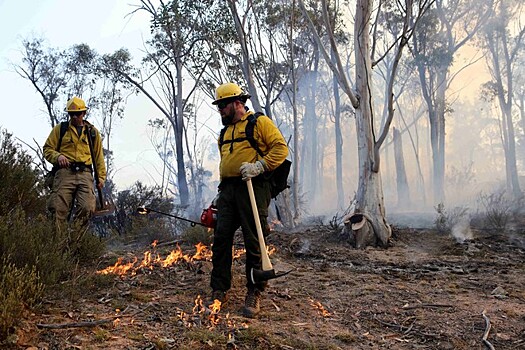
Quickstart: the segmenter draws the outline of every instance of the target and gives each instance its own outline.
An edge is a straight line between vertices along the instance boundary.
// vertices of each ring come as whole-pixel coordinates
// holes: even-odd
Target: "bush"
[[[434,222],[437,230],[442,233],[447,232],[451,232],[453,227],[460,223],[464,221],[468,214],[468,208],[464,207],[454,207],[451,211],[447,211],[443,203],[439,203],[435,208],[437,213],[437,216]]]
[[[43,182],[38,171],[32,168],[32,158],[17,145],[13,142],[12,135],[3,130],[0,136],[0,197],[2,200],[0,203],[0,216],[6,215],[16,206],[20,206],[30,217],[45,212],[45,198],[41,195],[43,191]]]
[[[138,240],[139,242],[148,244],[156,240],[161,241],[174,239],[174,228],[168,220],[164,218],[159,218],[158,216],[150,214],[151,215],[142,215],[131,218],[130,228],[126,233],[126,239],[131,240]]]
[[[137,208],[144,206],[150,207],[156,210],[168,213],[171,213],[173,209],[173,199],[162,195],[162,189],[158,186],[153,186],[149,187],[138,181],[128,189],[119,192],[117,198],[117,223],[118,231],[122,234],[139,234],[142,229],[142,225],[145,221],[142,215],[137,214]],[[134,228],[134,224],[139,226]]]
[[[212,231],[207,228],[200,226],[191,226],[182,232],[181,238],[189,244],[194,245],[198,243],[202,243],[208,246],[212,243],[213,239],[213,235]]]
[[[4,341],[11,332],[12,334],[13,329],[18,323],[26,306],[30,307],[41,298],[44,286],[40,283],[34,266],[31,268],[27,267],[21,268],[16,267],[8,258],[3,258],[0,267],[0,341]]]
[[[478,197],[478,201],[482,209],[481,210],[484,215],[484,224],[486,228],[494,230],[505,230],[512,213],[512,208],[515,206],[513,202],[507,198],[505,190],[490,194],[480,193]]]
[[[78,240],[71,239],[70,235],[78,232],[74,226],[61,233],[56,230],[55,223],[46,216],[45,195],[39,171],[32,169],[32,159],[13,142],[10,134],[3,132],[0,136],[0,195],[0,261],[0,340],[2,340],[12,332],[25,307],[29,307],[41,297],[45,286],[52,286],[71,277],[79,262],[91,262],[103,252],[105,244],[89,233],[77,236]]]
[[[71,243],[67,233],[59,233],[56,229],[53,221],[42,215],[32,218],[28,218],[19,206],[8,216],[0,216],[0,258],[9,257],[10,261],[18,267],[27,266],[34,266],[38,272],[42,282],[47,285],[51,285],[68,278],[74,266],[79,262],[91,262],[102,254],[104,250],[104,243],[88,232],[80,238],[76,244]]]

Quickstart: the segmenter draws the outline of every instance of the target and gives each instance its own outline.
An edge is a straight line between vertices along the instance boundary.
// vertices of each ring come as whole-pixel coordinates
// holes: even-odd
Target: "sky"
[[[75,44],[86,43],[100,54],[111,53],[122,47],[127,47],[135,58],[142,57],[143,44],[149,37],[149,16],[143,12],[127,15],[135,8],[131,4],[138,4],[139,0],[93,0],[87,1],[67,0],[0,0],[0,101],[2,109],[0,116],[0,128],[5,129],[21,140],[36,147],[34,140],[42,147],[51,129],[47,117],[42,100],[29,81],[22,78],[14,71],[12,64],[19,62],[21,57],[22,39],[35,36],[45,38],[48,46],[61,49],[65,49]],[[161,180],[156,171],[161,168],[161,163],[150,142],[146,126],[149,119],[160,117],[154,106],[142,96],[129,96],[124,118],[117,123],[111,141],[115,157],[115,172],[114,179],[118,189],[125,189],[138,180],[146,184],[152,184]]]

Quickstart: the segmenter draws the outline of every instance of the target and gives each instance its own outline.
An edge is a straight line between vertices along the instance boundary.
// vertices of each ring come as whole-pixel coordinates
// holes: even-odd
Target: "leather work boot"
[[[260,307],[261,293],[259,290],[250,288],[247,293],[243,310],[243,315],[246,317],[250,318],[254,318],[260,311]]]
[[[209,305],[213,304],[215,300],[217,300],[221,302],[221,305],[224,305],[227,301],[228,299],[227,292],[222,290],[214,290],[212,293],[209,303]]]

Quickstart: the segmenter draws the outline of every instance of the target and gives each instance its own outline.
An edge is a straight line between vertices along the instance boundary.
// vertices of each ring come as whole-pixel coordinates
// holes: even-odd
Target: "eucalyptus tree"
[[[525,54],[525,28],[520,17],[525,9],[525,5],[522,1],[512,0],[498,1],[494,15],[484,28],[483,33],[483,44],[487,54],[487,63],[491,77],[490,82],[485,85],[489,94],[497,100],[501,113],[500,129],[505,157],[506,180],[507,192],[517,199],[523,196],[518,179],[518,174],[516,156],[516,146],[515,123],[513,119],[513,110],[515,91],[515,80],[520,69],[518,58]]]
[[[86,89],[79,82],[85,79],[77,74],[89,71],[94,55],[93,51],[85,45],[77,45],[65,50],[49,47],[43,38],[29,38],[22,40],[23,49],[21,63],[14,64],[15,71],[23,78],[28,80],[33,86],[40,96],[45,106],[49,122],[52,127],[59,123],[61,119],[65,118],[64,108],[65,102],[72,94],[76,94],[80,95]]]
[[[445,133],[446,115],[452,110],[447,98],[447,91],[457,74],[452,74],[451,70],[457,52],[471,41],[474,36],[483,26],[493,12],[493,0],[479,0],[473,5],[472,1],[466,0],[435,0],[436,6],[427,12],[421,23],[417,32],[412,36],[411,51],[414,57],[414,63],[420,79],[421,91],[427,105],[432,149],[433,183],[433,192],[434,202],[442,202],[445,197],[444,189],[445,169]],[[469,62],[465,63],[466,67],[480,58],[475,57]]]
[[[118,52],[112,55],[101,56],[87,44],[77,44],[65,49],[59,49],[48,46],[44,38],[30,38],[21,40],[23,49],[21,62],[14,65],[15,71],[23,78],[31,83],[40,96],[45,107],[50,126],[53,127],[61,121],[68,119],[64,109],[67,100],[75,95],[83,97],[90,108],[89,117],[100,122],[99,128],[104,139],[108,176],[110,180],[113,168],[111,164],[111,147],[110,143],[112,128],[115,119],[123,116],[125,102],[123,98],[124,91],[129,88],[126,84],[122,84],[113,73],[105,68],[104,60],[109,56],[114,60],[119,59]],[[46,169],[46,164],[37,142],[37,148],[33,148],[41,162],[42,169]]]
[[[518,159],[521,164],[521,169],[525,169],[525,69],[520,69],[515,76],[516,77],[514,103],[519,112],[519,130],[521,131],[517,136],[518,148],[517,153]],[[518,61],[518,66],[525,67],[525,58],[523,55]]]
[[[143,60],[143,68],[133,76],[124,70],[120,72],[123,78],[130,82],[154,104],[162,115],[169,122],[169,129],[174,140],[174,147],[173,152],[166,152],[162,156],[166,167],[172,154],[175,159],[176,167],[171,170],[175,172],[176,180],[176,186],[180,200],[180,204],[184,209],[190,205],[190,194],[188,186],[187,171],[192,172],[194,166],[193,162],[187,162],[189,156],[185,145],[187,129],[185,124],[189,107],[188,102],[199,86],[201,77],[213,58],[207,44],[209,37],[215,36],[214,31],[219,29],[223,12],[221,6],[221,2],[212,0],[198,1],[160,1],[158,6],[147,0],[142,0],[134,12],[139,11],[144,11],[149,14],[151,26],[151,39],[147,41],[147,53]],[[194,193],[199,192],[194,187]]]
[[[99,111],[94,115],[99,124],[104,135],[106,168],[108,171],[108,178],[112,178],[114,168],[112,164],[113,158],[113,154],[110,143],[114,127],[116,122],[124,117],[126,101],[126,94],[132,90],[132,85],[128,81],[121,79],[120,74],[112,68],[129,64],[131,57],[128,51],[124,49],[119,49],[113,53],[100,56],[96,63],[95,71],[100,80],[98,94],[91,100],[93,108]]]
[[[388,97],[386,102],[388,115],[382,129],[377,134],[373,102],[372,65],[371,26],[374,2],[370,0],[356,0],[356,6],[354,28],[355,62],[355,90],[351,87],[345,71],[337,54],[335,64],[333,64],[328,52],[322,43],[319,35],[315,36],[319,44],[325,60],[337,77],[341,87],[350,100],[355,111],[358,140],[359,180],[351,222],[364,221],[364,225],[354,231],[356,238],[356,246],[361,247],[365,245],[378,244],[385,247],[388,243],[391,235],[391,229],[386,220],[383,193],[380,172],[380,149],[387,135],[394,115],[393,100],[393,91],[397,70],[397,65],[420,17],[432,3],[432,1],[415,1],[409,0],[397,3],[403,5],[404,18],[400,35],[391,47],[394,53],[394,64],[387,80],[385,93]],[[330,26],[327,1],[322,0],[322,10],[324,26]],[[331,49],[338,53],[337,45],[333,36],[329,36]],[[304,3],[300,1],[300,5],[305,15],[308,16]],[[312,22],[312,30],[316,33],[315,28]]]
[[[293,59],[297,60],[297,51],[310,55],[302,43],[294,42],[300,31],[300,23],[294,19],[294,5],[283,1],[272,2],[260,1],[224,1],[224,8],[230,19],[220,22],[220,32],[209,40],[213,50],[212,61],[206,75],[204,87],[212,97],[216,86],[228,80],[244,85],[251,97],[250,101],[255,111],[261,111],[274,120],[286,138],[296,130],[291,125],[294,119],[288,115],[298,116],[296,103],[289,107],[296,94],[295,83],[298,79],[297,67],[291,63],[291,49],[296,51]],[[281,211],[288,211],[290,206],[288,193],[284,192],[276,199]],[[294,177],[297,176],[299,163],[297,156],[299,151],[297,147],[298,143],[294,141],[290,148],[294,158]],[[298,206],[297,195],[298,181],[293,181],[292,188],[294,195],[295,216],[298,217]],[[295,81],[292,83],[292,67],[296,70],[294,74]]]

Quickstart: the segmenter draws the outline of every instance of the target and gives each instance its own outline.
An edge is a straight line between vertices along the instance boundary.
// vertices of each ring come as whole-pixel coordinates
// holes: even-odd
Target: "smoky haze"
[[[460,1],[457,9],[448,1],[436,1],[416,29],[401,57],[393,91],[395,112],[387,137],[380,150],[380,171],[386,216],[395,224],[419,227],[433,225],[438,204],[451,211],[456,207],[465,207],[474,212],[484,209],[491,194],[503,193],[513,201],[521,195],[525,156],[525,91],[523,34],[524,8],[522,1]],[[331,217],[336,213],[342,215],[351,209],[359,182],[358,138],[354,108],[323,57],[301,13],[291,35],[290,8],[276,6],[271,14],[240,1],[236,11],[247,18],[246,23],[257,23],[261,26],[246,26],[247,40],[254,40],[247,54],[255,63],[250,69],[256,70],[252,104],[261,106],[274,120],[289,143],[297,174],[297,193],[302,215]],[[242,72],[249,71],[243,62],[229,53],[241,51],[239,44],[230,42],[229,38],[210,43],[213,49],[185,62],[186,71],[179,78],[184,81],[183,92],[198,91],[193,95],[185,95],[192,103],[185,126],[185,154],[181,157],[184,166],[193,168],[187,174],[197,174],[200,166],[212,175],[189,182],[190,202],[198,211],[215,196],[218,178],[217,169],[218,156],[214,139],[218,134],[220,127],[216,112],[210,108],[214,88],[226,77],[250,89]],[[116,163],[127,156],[125,150],[139,138],[149,139],[160,162],[147,168],[156,176],[150,183],[162,184],[164,193],[178,193],[175,140],[182,135],[174,135],[161,113],[142,94],[139,100],[130,95],[122,123],[114,130],[117,147],[113,154]],[[387,116],[385,80],[395,61],[391,49],[401,31],[397,9],[389,7],[371,16],[379,25],[372,35],[374,46],[371,90],[374,133],[376,140]],[[355,1],[333,9],[338,17],[335,28],[338,52],[351,84],[355,81],[354,34]],[[204,71],[205,81],[195,87],[189,71],[196,68],[195,60],[203,57],[217,58],[214,68],[219,73]],[[155,76],[156,72],[173,72],[173,66],[147,68],[134,63],[142,61],[139,52],[130,63],[144,76],[151,76],[162,82],[149,92],[157,96],[165,76]],[[266,49],[271,44],[286,51],[269,58]],[[132,125],[134,136],[123,139],[118,132]],[[176,97],[159,98],[159,105],[171,106]],[[230,8],[219,8],[217,15],[226,15],[224,20],[231,20]],[[126,119],[140,106],[142,119]],[[290,83],[290,65],[297,79],[295,91]],[[294,126],[292,101],[297,112],[297,130]],[[338,132],[343,136],[340,152],[336,143]],[[264,27],[263,16],[269,16],[271,28]],[[436,3],[440,4],[445,16],[437,16]],[[219,26],[214,23],[199,29],[214,29]],[[328,48],[329,40],[323,35],[321,42]],[[218,35],[234,28],[219,28]],[[510,61],[505,61],[505,51],[511,52]],[[320,8],[308,8],[313,13],[321,13]],[[451,33],[443,29],[453,22]],[[277,86],[281,89],[273,92],[268,86]],[[338,184],[338,166],[343,174]],[[139,12],[151,21],[150,13]],[[313,2],[307,6],[317,6],[322,2]],[[146,46],[151,37],[140,42]],[[161,154],[160,145],[168,148]],[[156,49],[152,44],[145,52]],[[151,33],[147,22],[145,33]],[[342,155],[339,163],[337,157],[339,151]],[[294,45],[288,42],[290,34]],[[510,47],[501,47],[506,41]],[[298,92],[293,100],[292,91]]]
[[[509,6],[508,20],[501,20],[502,7],[495,7],[492,22],[484,17],[484,25],[456,51],[452,51],[451,63],[444,81],[435,80],[431,86],[437,91],[440,85],[445,85],[444,132],[444,170],[443,197],[438,199],[433,190],[433,157],[429,115],[429,106],[425,103],[419,78],[413,64],[413,55],[406,54],[394,90],[396,95],[395,114],[392,127],[400,131],[402,157],[406,174],[406,193],[400,193],[398,181],[399,175],[395,157],[396,152],[392,129],[381,150],[381,173],[387,217],[395,224],[417,227],[434,226],[437,213],[436,207],[440,202],[450,211],[457,207],[468,209],[466,215],[486,210],[487,206],[481,198],[502,193],[515,206],[525,184],[523,180],[525,147],[525,119],[524,106],[525,86],[523,62],[523,5],[513,1]],[[311,213],[329,213],[346,208],[334,208],[337,191],[335,177],[334,143],[333,122],[325,114],[332,108],[333,100],[328,92],[317,97],[316,122],[305,124],[310,121],[305,118],[303,128],[313,135],[316,130],[314,142],[319,146],[319,169],[306,170],[304,175],[322,173],[323,181],[303,188],[308,195]],[[358,165],[354,119],[352,113],[347,110],[343,117],[343,181],[345,192],[345,204],[350,203],[356,190]],[[506,26],[505,36],[514,40],[511,49],[516,54],[503,65],[511,67],[510,74],[502,68],[499,74],[494,62],[497,57],[503,62],[502,53],[505,49],[489,34],[495,25]],[[379,64],[374,68],[375,114],[375,125],[378,131],[382,121],[384,81],[383,67]],[[460,236],[470,237],[468,231],[460,225],[455,232]],[[511,105],[507,120],[500,100],[505,99],[504,104]],[[305,152],[303,161],[308,164],[311,154]],[[463,33],[456,27],[459,39]],[[515,147],[515,156],[508,150]],[[312,84],[303,80],[304,85]],[[516,169],[513,174],[512,162]],[[305,142],[310,141],[305,134]]]

